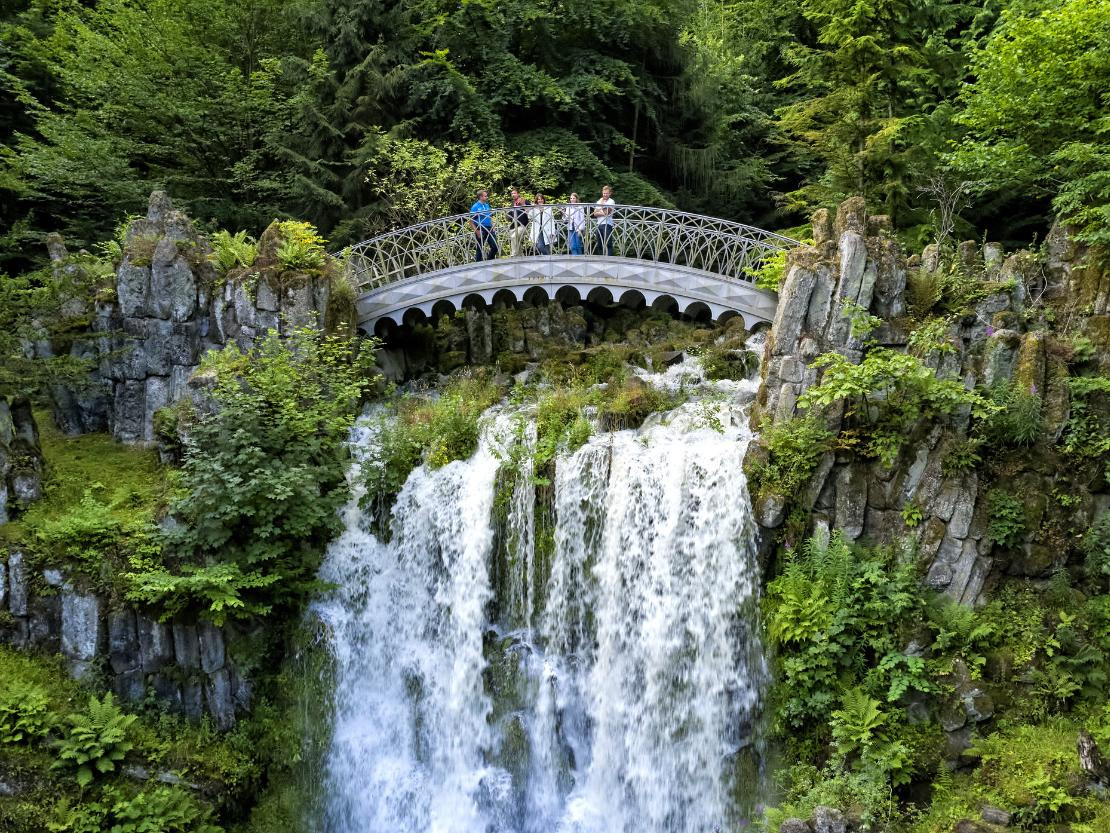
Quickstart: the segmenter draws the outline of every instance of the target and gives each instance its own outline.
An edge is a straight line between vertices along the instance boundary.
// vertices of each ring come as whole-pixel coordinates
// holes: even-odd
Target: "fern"
[[[134,745],[127,740],[128,728],[137,720],[136,716],[122,713],[109,692],[102,701],[90,696],[87,712],[70,714],[67,718],[70,727],[64,737],[53,744],[58,750],[58,758],[53,765],[54,769],[75,768],[78,785],[83,788],[92,782],[97,775],[114,771]]]
[[[846,756],[867,750],[875,741],[886,740],[882,730],[886,723],[886,717],[882,712],[880,703],[866,694],[861,688],[853,688],[845,692],[842,699],[842,708],[832,712],[832,733],[838,752]]]
[[[217,269],[221,277],[236,268],[249,268],[253,263],[257,255],[257,246],[255,241],[244,231],[237,232],[233,235],[224,230],[219,230],[210,237],[213,249],[209,259]]]
[[[0,744],[8,744],[24,742],[46,735],[50,727],[49,703],[47,693],[39,687],[16,679],[0,695]]]

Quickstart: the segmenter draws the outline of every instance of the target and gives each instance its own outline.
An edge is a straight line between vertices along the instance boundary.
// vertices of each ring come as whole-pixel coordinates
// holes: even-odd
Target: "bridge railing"
[[[347,267],[362,293],[396,282],[491,258],[528,257],[579,255],[586,257],[604,255],[684,266],[710,272],[725,279],[750,282],[767,255],[799,245],[793,239],[744,224],[671,209],[628,205],[612,205],[610,232],[604,218],[594,216],[595,203],[557,203],[541,206],[491,208],[489,233],[480,229],[471,213],[435,219],[383,234],[351,247],[347,252]],[[577,240],[570,235],[571,229],[578,232]]]

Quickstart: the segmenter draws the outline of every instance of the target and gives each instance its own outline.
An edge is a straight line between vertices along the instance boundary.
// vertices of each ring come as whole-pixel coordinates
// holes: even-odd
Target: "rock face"
[[[186,621],[161,623],[132,608],[111,608],[105,600],[62,575],[57,588],[51,586],[52,576],[33,576],[24,553],[15,549],[7,554],[6,563],[0,562],[0,613],[10,614],[10,622],[0,626],[0,640],[21,648],[59,650],[67,661],[72,676],[80,679],[92,673],[103,673],[110,688],[124,701],[136,702],[152,691],[169,706],[196,719],[208,712],[221,729],[234,725],[237,714],[250,709],[250,686],[229,655],[228,644],[230,629]],[[35,594],[36,580],[53,594]]]
[[[94,338],[73,344],[73,354],[93,358],[98,366],[87,385],[76,391],[61,387],[52,391],[57,423],[68,434],[107,429],[122,442],[152,443],[156,438],[154,413],[187,395],[189,380],[206,351],[234,344],[244,351],[271,328],[283,333],[293,326],[320,325],[337,316],[330,307],[332,275],[289,274],[278,269],[275,253],[282,240],[273,225],[260,240],[256,269],[219,280],[210,262],[211,248],[186,215],[176,210],[164,192],[151,194],[147,215],[132,222],[126,233],[122,259],[117,269],[114,291],[99,293],[95,306]],[[56,239],[50,249],[58,269],[66,269],[64,246]],[[39,353],[50,353],[48,344]]]
[[[907,536],[916,540],[930,586],[965,604],[975,604],[993,573],[1043,578],[1059,565],[1060,554],[1035,542],[1030,532],[1008,549],[994,545],[989,536],[988,496],[994,485],[983,483],[975,470],[945,465],[967,436],[968,413],[957,413],[949,418],[918,422],[891,466],[854,454],[826,454],[797,501],[811,513],[813,527],[838,528],[846,538],[887,544]],[[776,316],[765,344],[763,377],[752,419],[756,429],[799,416],[798,399],[821,378],[813,359],[824,353],[837,353],[857,365],[873,347],[905,348],[909,337],[897,320],[906,312],[908,266],[883,217],[869,217],[860,197],[842,203],[833,219],[824,210],[813,217],[814,245],[792,250]],[[1106,332],[1110,349],[1105,272],[1079,265],[1081,251],[1058,229],[1044,265],[1028,252],[1005,257],[999,244],[960,243],[956,265],[970,281],[983,283],[972,314],[956,319],[945,335],[951,350],[931,352],[922,359],[938,378],[956,380],[968,388],[1008,382],[1038,399],[1048,436],[1061,436],[1069,409],[1066,363],[1039,332],[1022,333],[1020,312],[1024,298],[1054,293],[1081,303],[1092,333]],[[1006,487],[1023,499],[1032,531],[1051,510],[1044,501],[1057,485],[1050,474],[1029,463]],[[762,495],[756,519],[767,529],[782,524],[787,508],[779,495]],[[868,313],[881,321],[867,343],[852,335],[850,314]],[[930,246],[915,262],[925,275],[941,269],[940,252]],[[832,432],[841,428],[842,408],[833,406],[824,415]],[[1073,509],[1077,526],[1090,521],[1092,509],[1085,505]],[[911,528],[902,515],[906,506],[921,516]],[[979,709],[979,701],[972,696],[971,709]]]
[[[30,503],[41,497],[44,466],[37,427],[28,401],[24,399],[10,401],[0,396],[0,524],[5,523]]]

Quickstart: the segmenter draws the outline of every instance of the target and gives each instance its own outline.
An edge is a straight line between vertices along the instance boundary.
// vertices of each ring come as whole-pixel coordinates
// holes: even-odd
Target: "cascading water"
[[[754,619],[758,577],[751,510],[741,465],[749,436],[742,407],[753,386],[731,383],[655,418],[640,429],[596,434],[580,448],[557,458],[548,514],[540,518],[533,472],[521,465],[499,507],[494,505],[507,437],[536,441],[528,414],[497,408],[487,418],[477,454],[435,470],[420,467],[411,474],[393,508],[391,541],[376,539],[356,497],[346,513],[346,531],[330,548],[321,577],[338,588],[314,607],[328,628],[336,665],[334,733],[326,764],[324,830],[334,833],[711,833],[736,823],[730,775],[737,752],[749,742],[765,670]],[[654,379],[660,385],[690,372],[690,366]],[[362,431],[355,444],[372,448],[373,432]]]

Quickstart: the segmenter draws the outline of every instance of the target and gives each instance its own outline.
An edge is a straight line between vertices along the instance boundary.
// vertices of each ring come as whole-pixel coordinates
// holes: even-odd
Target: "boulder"
[[[844,814],[840,810],[819,804],[814,811],[813,833],[846,833],[847,825]]]
[[[61,651],[71,662],[71,671],[79,680],[87,671],[90,663],[99,653],[103,638],[103,624],[101,616],[101,601],[96,595],[78,592],[73,586],[67,583],[63,588],[61,595]]]

